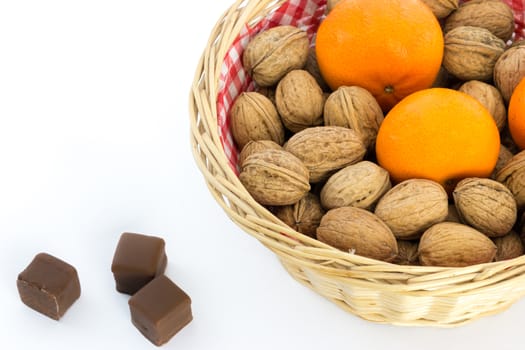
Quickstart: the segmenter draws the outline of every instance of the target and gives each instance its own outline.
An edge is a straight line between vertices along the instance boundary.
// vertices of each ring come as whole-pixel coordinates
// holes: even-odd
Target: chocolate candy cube
[[[17,286],[20,297],[23,303],[37,311],[55,320],[59,320],[67,310],[80,296],[81,290],[77,272],[75,268],[69,264],[55,257],[45,253],[38,253],[27,267],[27,268],[18,275]]]
[[[116,282],[116,289],[120,292],[132,295],[149,282],[155,277],[164,273],[167,263],[167,257],[165,253],[165,243],[162,238],[140,234],[132,233],[123,233],[120,238],[114,255],[111,268]]]
[[[192,320],[191,301],[190,297],[167,277],[165,275],[161,275],[150,282],[131,297],[128,302],[130,309],[132,322],[144,336],[154,344],[159,346],[169,341],[172,337]]]

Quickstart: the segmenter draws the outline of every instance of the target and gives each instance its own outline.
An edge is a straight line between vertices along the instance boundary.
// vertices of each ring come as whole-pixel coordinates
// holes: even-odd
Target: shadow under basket
[[[287,1],[246,0],[235,2],[223,15],[216,24],[198,64],[190,95],[190,119],[192,148],[196,162],[212,195],[234,222],[276,254],[285,268],[295,279],[354,315],[374,322],[398,325],[451,327],[464,324],[484,316],[503,311],[525,294],[525,256],[510,260],[459,268],[429,267],[396,265],[343,252],[297,232],[286,225],[253,199],[238,179],[237,157],[238,153],[229,130],[229,108],[239,93],[255,89],[253,83],[242,67],[242,52],[248,41],[258,32],[276,25],[291,24],[304,29],[312,40],[325,11],[326,0],[291,0]]]

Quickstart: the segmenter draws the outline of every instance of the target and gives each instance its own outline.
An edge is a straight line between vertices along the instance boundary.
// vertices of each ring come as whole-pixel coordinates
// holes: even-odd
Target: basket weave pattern
[[[261,30],[280,24],[293,24],[305,29],[312,39],[324,12],[327,0],[237,0],[223,15],[214,28],[198,65],[190,96],[190,115],[192,148],[196,162],[204,177],[211,194],[235,223],[275,253],[287,271],[297,280],[351,313],[370,321],[400,325],[456,326],[505,309],[525,294],[525,256],[511,260],[460,268],[402,266],[366,258],[341,251],[294,231],[253,200],[238,179],[237,159],[238,153],[230,133],[228,112],[233,102],[240,92],[254,89],[253,84],[242,67],[242,50],[250,39]],[[505,1],[513,6],[517,23],[516,35],[522,37],[525,1]]]

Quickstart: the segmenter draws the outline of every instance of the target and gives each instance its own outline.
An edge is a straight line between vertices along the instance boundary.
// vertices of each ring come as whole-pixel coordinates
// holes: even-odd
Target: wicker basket
[[[373,322],[403,325],[455,326],[504,310],[525,294],[525,256],[511,260],[460,268],[450,268],[395,265],[343,252],[296,232],[272,215],[267,209],[255,202],[239,181],[236,164],[237,153],[228,128],[228,108],[240,91],[253,89],[253,85],[242,68],[240,61],[243,47],[254,34],[268,27],[288,23],[300,26],[313,36],[326,7],[326,0],[237,0],[223,15],[214,28],[198,66],[190,97],[190,112],[192,141],[194,156],[212,195],[234,222],[276,254],[287,271],[297,280],[351,313]]]

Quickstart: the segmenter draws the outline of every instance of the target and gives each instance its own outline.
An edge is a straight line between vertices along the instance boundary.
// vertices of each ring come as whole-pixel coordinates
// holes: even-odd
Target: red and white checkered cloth
[[[514,12],[515,26],[515,31],[516,37],[521,39],[525,38],[525,0],[502,0],[506,3],[512,8]]]
[[[224,59],[219,80],[219,90],[217,98],[217,114],[219,136],[226,156],[233,170],[238,174],[239,170],[237,165],[238,155],[238,150],[231,134],[229,112],[233,103],[240,93],[244,91],[250,91],[254,89],[254,84],[242,64],[242,54],[248,42],[259,32],[278,25],[294,25],[306,31],[312,40],[324,15],[326,6],[326,0],[289,0],[284,3],[276,11],[272,12],[263,20],[252,26],[245,25],[227,53]],[[516,27],[515,32],[515,39],[525,38],[525,0],[502,0],[514,9]]]

